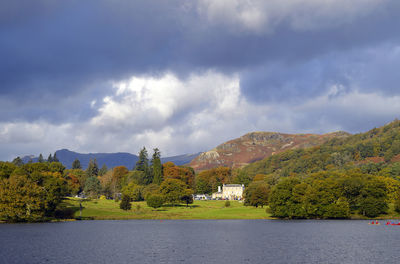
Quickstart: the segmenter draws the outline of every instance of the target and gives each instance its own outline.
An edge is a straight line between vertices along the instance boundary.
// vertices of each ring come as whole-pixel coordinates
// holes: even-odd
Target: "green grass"
[[[119,208],[119,203],[112,200],[91,200],[83,201],[82,219],[108,220],[127,219],[271,219],[270,215],[266,213],[265,207],[263,208],[257,208],[246,206],[238,201],[231,201],[230,207],[224,207],[225,201],[194,201],[194,203],[188,207],[184,205],[174,206],[165,206],[156,210],[147,206],[145,202],[133,202],[131,210],[125,211]],[[75,211],[75,218],[79,218],[79,199],[72,198],[67,198],[62,205]],[[140,205],[140,210],[136,209],[136,205]]]

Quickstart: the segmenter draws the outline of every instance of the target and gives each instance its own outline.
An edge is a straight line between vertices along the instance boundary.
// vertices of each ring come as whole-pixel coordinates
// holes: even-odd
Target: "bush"
[[[148,206],[156,209],[157,208],[161,207],[164,203],[164,197],[162,195],[156,194],[149,194],[148,196],[147,194],[146,201]]]
[[[226,201],[225,203],[225,207],[230,207],[231,204],[230,201]]]
[[[131,208],[131,198],[127,195],[123,195],[120,205],[120,209],[126,210],[130,210]]]

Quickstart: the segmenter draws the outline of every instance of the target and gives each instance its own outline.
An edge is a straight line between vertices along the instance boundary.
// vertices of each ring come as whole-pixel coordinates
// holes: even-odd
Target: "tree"
[[[162,171],[161,156],[160,152],[158,148],[155,148],[154,151],[151,162],[151,167],[152,173],[153,183],[160,185],[163,179],[162,178]]]
[[[43,155],[40,153],[38,160],[39,163],[43,163],[44,161]]]
[[[21,166],[25,164],[24,163],[20,157],[16,157],[12,162],[13,164],[17,166]]]
[[[85,181],[85,186],[84,190],[85,194],[89,196],[90,197],[97,198],[101,191],[101,187],[100,182],[97,178],[98,177],[91,177],[87,178],[86,183]]]
[[[124,166],[118,166],[113,169],[112,180],[111,185],[112,183],[112,190],[114,194],[114,198],[116,194],[116,193],[120,191],[121,189],[121,183],[124,177],[129,173],[128,169]]]
[[[125,194],[132,198],[130,199],[133,201],[142,201],[144,200],[144,196],[143,191],[144,187],[136,184],[133,182],[130,183],[122,187],[122,194]]]
[[[88,178],[93,177],[97,177],[99,172],[99,171],[96,159],[92,160],[90,160],[88,167],[86,171]]]
[[[14,176],[8,179],[0,179],[0,218],[8,222],[34,221],[38,221],[44,218],[45,210],[45,203],[43,198],[45,195],[45,190],[24,176]]]
[[[245,205],[255,206],[256,208],[259,206],[263,207],[263,206],[268,204],[270,189],[269,185],[266,184],[262,182],[254,182],[249,185],[245,190]]]
[[[164,203],[164,197],[162,195],[158,194],[149,194],[146,198],[146,202],[148,206],[156,209],[157,208],[161,207]]]
[[[103,164],[103,165],[99,171],[99,176],[102,176],[106,174],[108,170],[107,166],[105,165],[107,164]]]
[[[49,154],[47,161],[49,162],[53,162],[53,158],[51,154]]]
[[[190,189],[186,189],[185,191],[184,189],[183,195],[182,193],[181,199],[186,205],[187,208],[188,206],[188,204],[192,204],[193,202],[193,191]]]
[[[59,159],[57,157],[56,151],[53,156],[53,161],[55,162],[59,162]]]
[[[181,166],[177,166],[172,162],[167,162],[163,164],[163,175],[164,179],[176,179],[181,181],[187,185],[188,187],[193,188],[195,187],[195,175],[194,170],[190,167]]]
[[[183,196],[184,192],[186,189],[186,183],[185,185],[182,181],[175,179],[165,179],[160,186],[160,192],[164,197],[165,198],[165,202],[173,204],[178,203],[179,203],[182,196]]]
[[[75,159],[72,164],[72,169],[82,169],[82,167],[80,161],[77,159]]]
[[[144,172],[144,184],[149,184],[152,182],[151,175],[149,168],[149,164],[148,155],[147,151],[145,147],[142,148],[139,153],[139,158],[137,162],[136,163],[135,170]]]
[[[120,209],[126,210],[130,210],[131,208],[131,198],[127,195],[123,195],[120,203]]]

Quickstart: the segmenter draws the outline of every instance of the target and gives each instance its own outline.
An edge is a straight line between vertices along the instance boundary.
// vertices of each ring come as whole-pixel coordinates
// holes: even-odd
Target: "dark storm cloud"
[[[398,43],[400,23],[400,3],[396,1],[385,1],[384,7],[365,16],[357,17],[349,23],[324,26],[301,30],[294,28],[288,19],[283,19],[270,30],[260,32],[232,30],[226,24],[210,21],[200,14],[195,1],[189,4],[184,0],[166,1],[41,1],[3,1],[0,5],[0,84],[2,121],[20,119],[32,120],[41,119],[61,122],[71,119],[87,119],[97,112],[89,106],[92,100],[99,102],[112,88],[106,81],[126,78],[134,74],[153,76],[168,71],[184,77],[193,72],[213,69],[227,74],[240,72],[242,91],[247,98],[258,102],[274,100],[284,100],[317,96],[325,92],[329,85],[339,83],[345,86],[350,83],[348,70],[360,66],[357,62],[344,59],[349,55],[356,56],[359,50],[385,43]],[[397,79],[395,70],[388,69],[383,75],[387,83],[382,87],[378,85],[382,79],[378,74],[372,81],[378,84],[364,89],[380,89],[397,94],[394,83]],[[358,83],[367,84],[361,73],[350,76]],[[370,66],[369,71],[374,72],[375,68]],[[341,63],[348,63],[344,69]]]

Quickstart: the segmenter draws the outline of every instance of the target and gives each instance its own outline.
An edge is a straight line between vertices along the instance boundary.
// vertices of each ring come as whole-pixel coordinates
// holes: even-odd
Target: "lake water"
[[[23,224],[0,224],[0,263],[168,263],[276,263],[400,263],[400,226],[370,226],[367,221],[313,221],[241,220],[129,220],[125,221],[82,221],[58,223]]]

